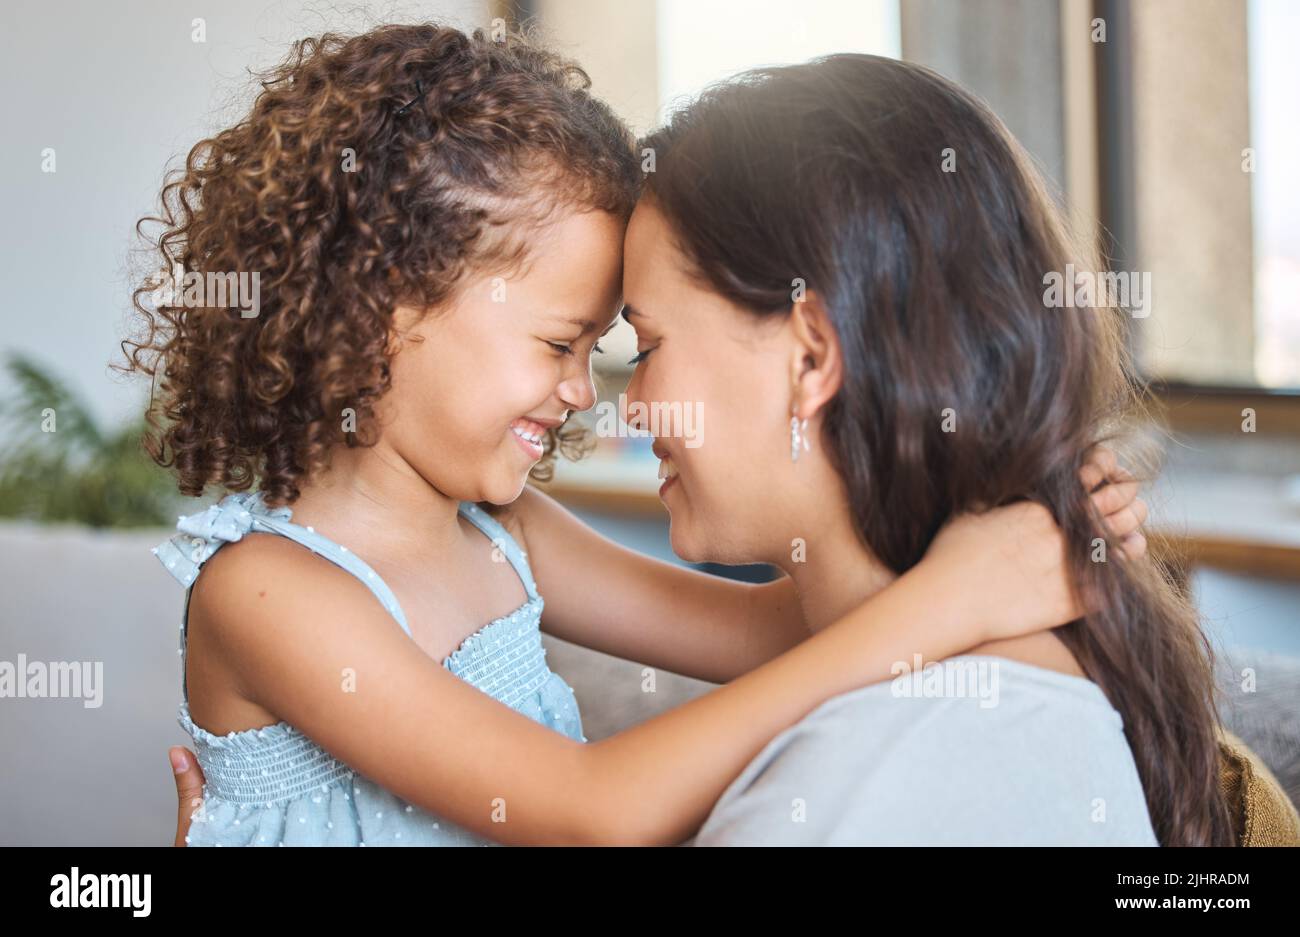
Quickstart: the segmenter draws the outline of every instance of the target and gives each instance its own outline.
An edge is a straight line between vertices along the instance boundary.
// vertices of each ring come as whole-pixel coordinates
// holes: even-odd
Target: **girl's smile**
[[[547,429],[561,425],[562,421],[546,421],[545,423],[525,417],[520,417],[511,422],[509,429],[525,452],[535,461],[541,458],[544,451],[542,443]]]

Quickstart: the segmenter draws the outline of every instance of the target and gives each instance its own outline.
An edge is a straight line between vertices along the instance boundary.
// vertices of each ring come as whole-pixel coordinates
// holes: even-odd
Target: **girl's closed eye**
[[[560,353],[566,355],[572,355],[574,352],[572,345],[567,345],[560,343],[547,341],[547,344]],[[593,352],[603,354],[605,350],[600,347],[599,343],[595,343],[592,349]]]
[[[629,360],[628,364],[633,365],[637,365],[646,360],[655,349],[651,348],[644,351],[638,351],[634,357]]]

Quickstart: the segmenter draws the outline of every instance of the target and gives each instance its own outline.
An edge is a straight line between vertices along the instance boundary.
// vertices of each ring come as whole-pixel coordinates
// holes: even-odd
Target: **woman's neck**
[[[805,562],[792,561],[789,551],[772,561],[787,573],[795,584],[806,625],[811,632],[819,631],[842,617],[895,580],[897,576],[882,564],[861,542],[856,534],[847,502],[824,499],[820,504],[804,503],[790,516],[799,517],[799,529],[817,531],[815,538],[807,537]],[[963,652],[1004,658],[1078,677],[1087,677],[1074,655],[1052,631],[1042,632],[980,644]]]
[[[889,585],[897,576],[882,564],[861,541],[856,532],[847,500],[821,498],[798,508],[799,530],[817,532],[813,535],[798,535],[805,542],[803,551],[788,549],[772,562],[790,576],[796,587],[805,621],[810,631],[816,632],[837,620]],[[790,544],[793,537],[784,540]]]

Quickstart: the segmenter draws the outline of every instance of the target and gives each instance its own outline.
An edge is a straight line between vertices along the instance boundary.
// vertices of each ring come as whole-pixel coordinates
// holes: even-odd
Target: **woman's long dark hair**
[[[1141,401],[1124,345],[1123,309],[1047,307],[1045,275],[1097,268],[1073,240],[1027,155],[994,114],[974,97],[928,68],[867,55],[834,55],[802,65],[756,70],[710,89],[643,142],[656,157],[645,195],[666,216],[687,258],[716,290],[758,315],[788,315],[797,279],[823,302],[839,334],[845,365],[844,386],[826,410],[823,442],[846,481],[858,531],[869,550],[897,573],[917,564],[940,526],[954,513],[1031,498],[1049,506],[1067,536],[1074,580],[1085,592],[1106,597],[1105,608],[1056,632],[1122,716],[1157,837],[1165,845],[1232,844],[1232,823],[1221,791],[1211,650],[1186,599],[1172,587],[1158,557],[1127,563],[1108,542],[1105,562],[1094,561],[1101,522],[1077,480],[1088,449],[1114,431]]]

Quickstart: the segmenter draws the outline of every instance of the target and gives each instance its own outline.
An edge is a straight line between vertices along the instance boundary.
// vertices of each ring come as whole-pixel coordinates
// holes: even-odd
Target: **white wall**
[[[155,209],[165,168],[179,162],[195,141],[239,117],[256,88],[245,69],[269,67],[282,57],[292,40],[330,30],[359,31],[379,23],[441,20],[465,29],[491,24],[487,0],[435,0],[431,2],[304,3],[287,0],[234,0],[180,4],[166,0],[46,0],[40,3],[6,4],[0,10],[0,121],[4,134],[0,152],[0,353],[19,350],[36,356],[70,379],[103,419],[123,419],[139,410],[148,390],[109,371],[107,362],[117,358],[131,303],[127,267],[135,220]],[[191,41],[194,17],[206,20],[206,43]],[[55,149],[56,173],[42,173],[42,150]],[[0,375],[0,394],[9,388]]]

